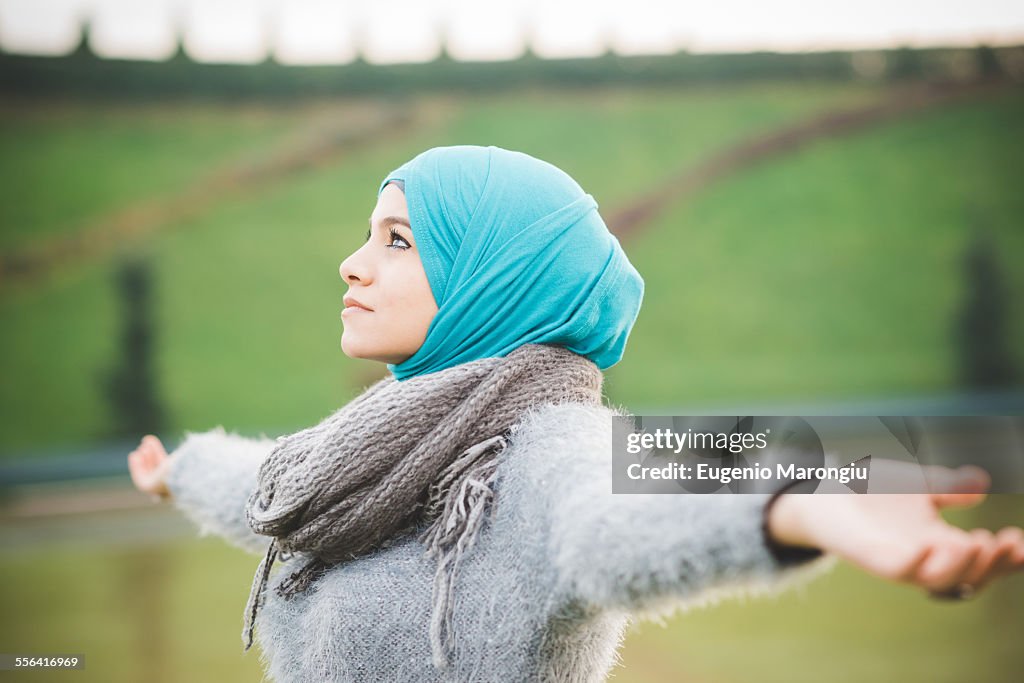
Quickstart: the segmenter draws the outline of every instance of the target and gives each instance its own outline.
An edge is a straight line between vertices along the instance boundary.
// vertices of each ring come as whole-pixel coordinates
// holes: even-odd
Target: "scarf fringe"
[[[439,668],[447,668],[447,655],[453,648],[453,584],[462,559],[474,543],[494,495],[496,456],[508,446],[505,439],[528,411],[541,403],[579,402],[601,404],[602,374],[594,362],[559,345],[525,344],[501,358],[483,358],[399,383],[394,377],[384,378],[319,424],[283,438],[260,465],[256,486],[246,505],[247,522],[254,532],[274,539],[256,572],[244,615],[243,644],[248,651],[274,562],[293,552],[308,556],[302,567],[278,583],[277,592],[286,600],[306,590],[334,564],[381,551],[408,533],[426,532],[422,539],[437,563],[432,594],[430,631],[432,659]],[[391,423],[392,409],[414,410],[417,418],[397,434]]]
[[[270,542],[266,554],[257,569],[245,610],[245,617],[242,634],[244,651],[248,651],[252,645],[255,620],[265,592],[271,568],[279,553],[276,538]]]
[[[472,548],[483,524],[487,507],[493,500],[497,466],[497,456],[508,446],[505,437],[500,435],[479,443],[468,449],[446,469],[436,486],[432,488],[428,512],[440,512],[421,539],[427,546],[427,555],[438,561],[433,584],[430,635],[433,665],[439,670],[447,670],[454,643],[453,618],[455,574],[464,555]]]
[[[485,519],[485,513],[495,497],[494,486],[497,468],[497,457],[508,445],[503,434],[473,445],[447,467],[431,490],[427,510],[435,519],[420,539],[427,547],[427,555],[438,560],[432,591],[432,612],[430,624],[432,659],[435,667],[440,670],[448,668],[451,651],[454,646],[453,617],[455,574],[463,557],[473,546]],[[266,554],[257,569],[246,607],[242,638],[245,652],[253,645],[256,618],[263,603],[272,566],[276,560],[291,557],[291,553],[282,553],[275,538],[269,545]],[[315,558],[278,585],[277,592],[286,599],[303,591],[322,574],[327,566]]]

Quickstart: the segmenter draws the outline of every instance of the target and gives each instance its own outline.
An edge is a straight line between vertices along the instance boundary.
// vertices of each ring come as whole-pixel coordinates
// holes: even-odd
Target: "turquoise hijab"
[[[503,357],[525,343],[558,344],[592,360],[603,371],[619,361],[640,308],[645,284],[597,212],[598,204],[568,174],[548,163],[523,153],[492,146],[452,146],[429,149],[390,173],[379,186],[378,197],[389,182],[402,180],[412,231],[438,309],[420,349],[403,363],[387,365],[398,381],[483,358]]]

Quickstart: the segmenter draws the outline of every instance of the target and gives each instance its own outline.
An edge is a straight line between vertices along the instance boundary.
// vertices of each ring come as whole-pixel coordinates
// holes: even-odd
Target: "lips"
[[[344,319],[353,315],[363,315],[373,311],[371,309],[352,297],[346,296],[343,300],[345,307],[341,312],[341,318]]]
[[[374,310],[370,306],[357,300],[351,297],[347,296],[341,301],[345,301],[345,308],[353,308],[351,307],[360,308],[363,310]]]

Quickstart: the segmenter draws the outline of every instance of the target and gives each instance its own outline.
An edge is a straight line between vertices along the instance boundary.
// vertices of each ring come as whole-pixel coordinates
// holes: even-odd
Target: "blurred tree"
[[[989,233],[975,221],[975,228],[964,255],[963,264],[966,281],[966,296],[953,328],[958,351],[959,381],[965,389],[989,389],[1019,385],[1020,377],[1008,341],[1008,301],[993,241]]]
[[[917,50],[905,46],[887,52],[887,74],[890,80],[900,81],[921,78],[925,72],[923,64],[927,51]]]
[[[1007,341],[1009,333],[1008,302],[994,242],[990,233],[984,226],[981,218],[975,215],[972,220],[973,228],[970,240],[966,246],[962,262],[965,279],[965,298],[954,324],[955,342],[958,354],[958,381],[964,389],[977,391],[1019,386],[1020,376]],[[1001,494],[988,496],[982,505],[964,512],[964,525],[981,527],[996,531],[1008,525],[1019,525],[1022,496]],[[998,591],[998,598],[987,601],[986,618],[994,629],[1012,628],[1020,621],[1021,592],[1009,590],[1000,583],[991,590]],[[1003,653],[1005,671],[1019,669],[1019,653]]]
[[[997,78],[1003,76],[1003,68],[995,49],[987,45],[980,45],[975,50],[978,67],[981,77],[986,78]]]
[[[166,413],[159,399],[155,379],[153,344],[154,334],[152,316],[155,309],[152,301],[150,265],[140,257],[130,257],[118,268],[117,281],[118,292],[122,305],[122,324],[119,362],[104,379],[104,388],[113,416],[113,435],[138,437],[148,433],[156,434],[166,426]]]

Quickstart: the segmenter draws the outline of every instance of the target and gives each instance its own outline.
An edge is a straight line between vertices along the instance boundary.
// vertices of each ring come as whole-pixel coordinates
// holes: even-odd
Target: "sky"
[[[379,64],[430,61],[440,53],[442,36],[447,36],[449,53],[456,59],[471,61],[509,60],[522,54],[528,41],[542,58],[579,57],[601,54],[609,47],[618,54],[664,54],[684,49],[695,52],[789,51],[931,45],[1024,44],[1024,0],[721,0],[693,2],[662,0],[393,0],[381,2],[342,0],[0,0],[0,45],[5,51],[38,54],[64,54],[78,45],[83,20],[90,21],[92,49],[103,57],[165,59],[175,51],[179,32],[186,52],[200,62],[258,62],[271,53],[281,62],[298,64],[347,63],[361,52],[368,61]]]

